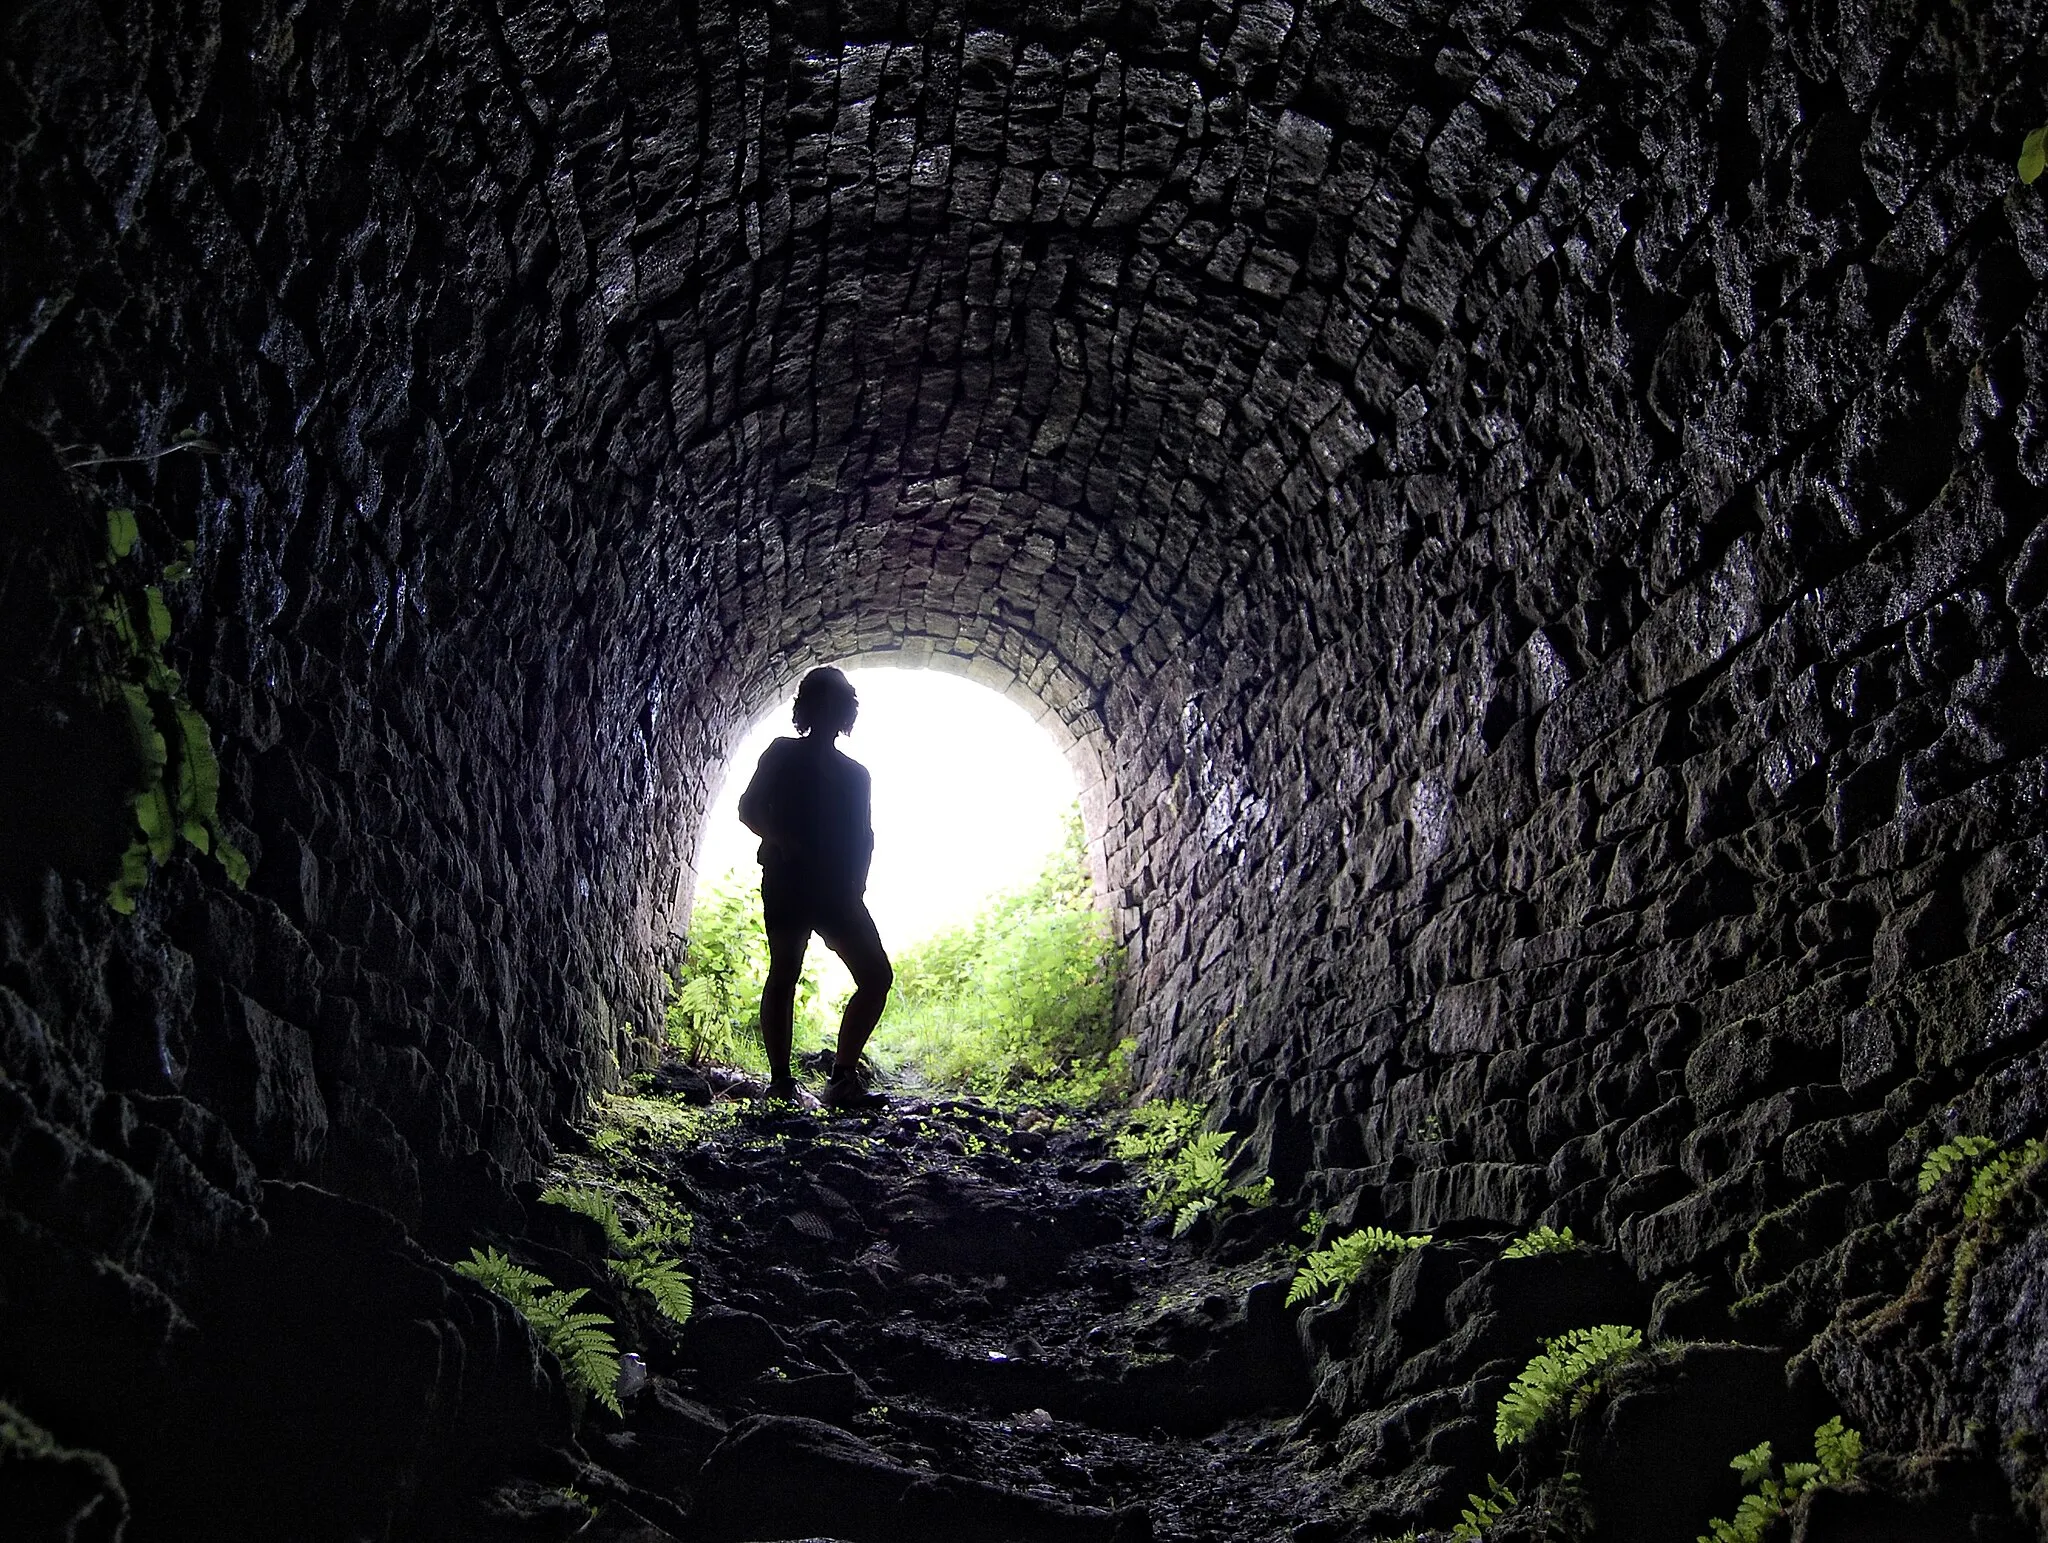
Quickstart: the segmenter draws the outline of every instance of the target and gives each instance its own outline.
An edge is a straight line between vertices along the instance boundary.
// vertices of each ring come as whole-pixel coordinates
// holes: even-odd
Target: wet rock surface
[[[1146,1081],[1212,1100],[1286,1198],[1352,1224],[1435,1231],[1472,1272],[1488,1239],[1541,1221],[1574,1227],[1648,1290],[1652,1329],[1794,1349],[1851,1417],[1900,1452],[1965,1450],[2041,1500],[2041,1216],[2015,1216],[1999,1240],[1915,1211],[1913,1168],[1942,1139],[2048,1132],[2048,376],[2048,204],[2011,169],[2048,89],[2040,5],[1218,0],[1094,6],[525,3],[507,7],[46,0],[0,15],[0,1286],[0,1393],[64,1451],[108,1456],[137,1514],[201,1515],[257,1409],[209,1379],[273,1333],[337,1399],[308,1429],[352,1429],[353,1337],[373,1340],[433,1465],[352,1435],[373,1479],[323,1478],[278,1422],[256,1434],[366,1529],[463,1468],[458,1364],[507,1396],[511,1433],[560,1424],[526,1341],[432,1271],[601,1091],[648,1062],[689,909],[698,821],[741,729],[811,662],[876,654],[963,671],[1017,694],[1073,749]],[[168,652],[219,748],[222,820],[254,863],[248,889],[181,857],[122,920],[104,902],[138,759],[97,684],[96,565],[110,507],[138,511],[141,564],[163,573]],[[1477,1305],[1441,1315],[1444,1347],[1345,1340],[1358,1376],[1315,1373],[1317,1436],[1439,1503],[1472,1468],[1496,1345]],[[1014,1197],[971,1232],[943,1192],[844,1200],[902,1235],[905,1281],[1059,1278],[1091,1257]],[[303,1293],[336,1271],[267,1218],[301,1184],[396,1219],[365,1251],[379,1306],[344,1337],[233,1282]],[[822,1195],[776,1222],[790,1271],[830,1258],[838,1223]],[[825,1368],[789,1418],[841,1411],[860,1390]],[[1274,1242],[1253,1229],[1216,1237],[1216,1261],[1251,1262]],[[193,1393],[241,1411],[208,1450]],[[759,1361],[760,1330],[733,1330],[735,1367]],[[1192,1426],[1228,1405],[1180,1388]],[[952,1363],[911,1333],[897,1358]]]
[[[701,1305],[680,1331],[651,1325],[644,1348],[656,1375],[619,1420],[594,1410],[581,1440],[590,1460],[686,1511],[691,1536],[725,1540],[830,1537],[860,1543],[950,1538],[1088,1543],[1290,1539],[1299,1525],[1344,1515],[1342,1491],[1294,1426],[1309,1389],[1307,1359],[1281,1301],[1293,1261],[1283,1250],[1231,1265],[1171,1240],[1143,1208],[1143,1190],[1089,1121],[1049,1135],[974,1100],[900,1100],[878,1114],[812,1115],[757,1101],[727,1106],[702,1136],[671,1145],[650,1136],[634,1144],[634,1167],[698,1217],[687,1256]]]
[[[603,1275],[603,1237],[557,1206],[533,1203],[508,1248],[600,1293],[655,1373],[618,1418],[592,1406],[574,1444],[554,1451],[547,1474],[579,1473],[580,1518],[561,1511],[559,1490],[516,1479],[453,1523],[478,1541],[543,1534],[570,1518],[599,1539],[661,1529],[723,1543],[802,1537],[1112,1543],[1297,1543],[1445,1533],[1502,1479],[1523,1497],[1488,1537],[1688,1543],[1744,1499],[1731,1459],[1767,1442],[1780,1463],[1807,1460],[1854,1357],[1893,1357],[1892,1375],[1943,1352],[1925,1343],[1931,1289],[1950,1283],[1956,1235],[1938,1194],[1892,1228],[1921,1265],[1897,1303],[1870,1302],[1809,1345],[1745,1335],[1727,1310],[1639,1279],[1616,1252],[1577,1246],[1511,1256],[1509,1232],[1464,1227],[1373,1263],[1333,1298],[1285,1301],[1307,1240],[1291,1207],[1224,1209],[1178,1236],[1146,1209],[1143,1175],[1107,1153],[1106,1121],[1001,1110],[967,1098],[901,1099],[877,1114],[813,1114],[751,1098],[745,1081],[713,1072],[721,1102],[678,1123],[649,1103],[559,1170],[568,1181],[687,1207],[698,1219],[687,1251],[699,1307],[680,1329],[640,1312]],[[1814,1540],[1850,1537],[1879,1517],[1883,1537],[2022,1540],[2038,1456],[1986,1447],[1987,1420],[1936,1409],[1909,1427],[1910,1404],[1873,1427],[1859,1476],[1799,1502],[1781,1525]],[[1567,1417],[1562,1399],[1516,1447],[1496,1440],[1502,1398],[1546,1342],[1575,1329],[1652,1327]],[[2024,1309],[1994,1324],[1967,1303],[2011,1300],[1993,1281],[1971,1281],[1947,1354],[1968,1358],[1991,1335],[2016,1364],[1980,1377],[1979,1409],[2017,1397],[2031,1419],[2033,1322]],[[2025,1247],[1995,1252],[1988,1270],[2026,1270]],[[650,1081],[708,1098],[695,1080],[669,1069]]]

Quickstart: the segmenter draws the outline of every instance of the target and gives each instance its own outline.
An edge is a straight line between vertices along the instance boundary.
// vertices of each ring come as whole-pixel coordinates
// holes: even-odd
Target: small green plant
[[[1488,1479],[1489,1495],[1468,1494],[1468,1503],[1458,1522],[1451,1530],[1449,1536],[1453,1543],[1479,1543],[1487,1529],[1503,1520],[1519,1503],[1516,1496],[1490,1474]]]
[[[1509,1244],[1501,1256],[1506,1259],[1524,1259],[1546,1254],[1579,1251],[1583,1246],[1574,1236],[1571,1227],[1557,1229],[1546,1225],[1538,1227]]]
[[[1921,1164],[1918,1177],[1919,1192],[1924,1195],[1932,1192],[1948,1174],[1959,1169],[1967,1171],[1985,1156],[1998,1150],[1997,1143],[1986,1137],[1974,1135],[1964,1135],[1942,1143],[1931,1150]]]
[[[2048,125],[2044,125],[2027,134],[2023,142],[2017,165],[2018,174],[2022,182],[2028,184],[2034,183],[2048,167]]]
[[[540,1201],[570,1209],[595,1221],[604,1233],[612,1257],[607,1261],[610,1272],[624,1283],[647,1294],[661,1314],[680,1326],[688,1320],[695,1305],[690,1279],[676,1260],[665,1255],[664,1248],[687,1242],[687,1228],[671,1223],[653,1222],[630,1234],[615,1203],[601,1191],[588,1186],[566,1186],[557,1184],[543,1191]]]
[[[1289,1290],[1285,1305],[1293,1306],[1330,1292],[1340,1294],[1362,1276],[1367,1267],[1377,1260],[1400,1257],[1433,1241],[1433,1235],[1403,1235],[1375,1225],[1341,1236],[1325,1248],[1310,1252],[1302,1261]]]
[[[107,897],[112,910],[131,914],[155,864],[165,864],[183,845],[213,856],[236,887],[247,886],[248,860],[222,831],[219,814],[220,769],[209,727],[162,651],[171,634],[171,618],[161,585],[189,576],[191,549],[151,579],[138,552],[141,531],[133,509],[110,509],[97,611],[113,642],[112,688],[126,705],[142,769],[143,786],[130,797],[138,832],[124,853]]]
[[[472,1250],[471,1259],[454,1264],[455,1271],[503,1297],[526,1319],[543,1345],[559,1361],[573,1401],[593,1398],[615,1413],[623,1412],[616,1392],[619,1375],[619,1355],[611,1319],[604,1314],[576,1310],[588,1288],[557,1290],[548,1278],[518,1265],[496,1249]]]
[[[1113,1001],[1123,957],[1095,903],[1077,804],[1067,814],[1063,840],[1031,883],[992,900],[974,920],[916,944],[895,958],[895,985],[869,1052],[884,1068],[909,1081],[1077,1107],[1097,1107],[1129,1095],[1132,1043],[1117,1036]]]
[[[1230,1148],[1235,1139],[1234,1133],[1200,1130],[1206,1114],[1202,1106],[1183,1100],[1159,1100],[1131,1112],[1113,1147],[1120,1158],[1138,1164],[1148,1172],[1147,1211],[1174,1217],[1174,1236],[1185,1234],[1200,1217],[1228,1200],[1256,1207],[1269,1203],[1274,1188],[1270,1176],[1254,1184],[1229,1186],[1227,1176]]]
[[[1583,1413],[1603,1385],[1607,1372],[1641,1351],[1642,1332],[1625,1325],[1603,1324],[1575,1330],[1545,1341],[1544,1350],[1527,1364],[1497,1406],[1495,1439],[1500,1450],[1529,1438],[1537,1428],[1560,1411],[1574,1418]]]
[[[1743,1497],[1733,1518],[1711,1520],[1697,1543],[1760,1543],[1769,1527],[1808,1489],[1847,1482],[1855,1477],[1862,1456],[1862,1439],[1858,1431],[1845,1427],[1837,1415],[1815,1430],[1815,1462],[1784,1463],[1779,1476],[1774,1478],[1772,1445],[1766,1441],[1734,1458],[1729,1465],[1754,1492]]]
[[[668,1040],[693,1064],[705,1062],[737,1066],[765,1076],[767,1066],[758,1028],[758,1010],[767,975],[768,947],[762,920],[759,873],[736,869],[698,894],[691,915],[688,947],[680,977],[672,982],[672,993],[664,1015]],[[794,1047],[801,1052],[826,1045],[826,1023],[815,965],[807,964],[799,979],[794,1011]]]
[[[1166,1159],[1185,1146],[1199,1131],[1207,1116],[1203,1106],[1187,1100],[1163,1099],[1145,1104],[1132,1111],[1114,1139],[1113,1150],[1123,1160],[1147,1165]]]
[[[1292,1252],[1298,1264],[1314,1250],[1315,1241],[1319,1238],[1329,1219],[1327,1213],[1319,1208],[1312,1208],[1301,1225],[1302,1242],[1293,1246]]]
[[[2034,1137],[2015,1149],[2002,1148],[1985,1137],[1960,1137],[1935,1149],[1921,1169],[1923,1194],[1965,1161],[1978,1164],[1963,1195],[1961,1210],[1965,1229],[1955,1248],[1944,1312],[1946,1335],[1954,1336],[1967,1306],[1969,1286],[1986,1249],[2002,1240],[2004,1215],[2031,1174],[2048,1158],[2048,1141]],[[1960,1155],[1948,1157],[1930,1181],[1929,1167],[1954,1148]]]
[[[2041,1138],[2032,1138],[2016,1149],[1998,1149],[1991,1154],[1973,1176],[1963,1201],[1962,1213],[1966,1221],[1992,1223],[2004,1209],[2032,1170],[2048,1156],[2048,1143]]]

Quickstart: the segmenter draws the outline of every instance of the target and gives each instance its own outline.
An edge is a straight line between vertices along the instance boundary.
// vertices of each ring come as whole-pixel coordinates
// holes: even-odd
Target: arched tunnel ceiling
[[[198,539],[204,591],[177,643],[222,734],[229,800],[259,857],[253,888],[298,933],[324,996],[358,1002],[329,1080],[349,1084],[373,1016],[398,1013],[431,1069],[400,1143],[439,1151],[483,1119],[513,1155],[656,1020],[697,818],[737,729],[807,661],[904,647],[1011,674],[1099,756],[1122,817],[1104,821],[1106,877],[1133,956],[1129,1004],[1151,1074],[1258,1104],[1301,1161],[1350,1167],[1409,1127],[1449,1061],[1548,1035],[1636,1033],[1647,1016],[1751,983],[1751,1011],[1812,984],[1802,917],[1891,863],[1862,848],[2032,754],[2023,700],[2037,647],[2021,553],[2039,481],[2040,212],[2010,190],[2008,139],[2045,84],[2036,12],[1565,3],[811,7],[543,2],[504,12],[391,4],[311,16],[249,8],[175,27],[117,10],[26,27],[12,67],[33,103],[8,212],[8,408],[54,445],[144,450],[199,425],[224,453],[151,462],[124,491]],[[1998,659],[1981,680],[1928,659]],[[1921,903],[1905,878],[1872,913]]]
[[[588,112],[587,142],[558,154],[551,197],[571,193],[587,267],[573,323],[575,388],[602,406],[595,440],[640,500],[676,511],[664,541],[707,542],[703,565],[675,590],[686,609],[719,595],[717,672],[787,674],[780,661],[928,640],[944,653],[990,650],[1028,681],[1042,676],[1075,733],[1120,735],[1120,775],[1142,782],[1203,762],[1192,823],[1212,845],[1265,802],[1244,789],[1243,695],[1305,668],[1325,643],[1385,647],[1359,631],[1365,583],[1434,522],[1447,587],[1532,549],[1598,564],[1568,517],[1630,490],[1631,465],[1543,463],[1524,446],[1557,406],[1531,384],[1540,364],[1584,368],[1576,324],[1545,340],[1556,244],[1612,215],[1578,210],[1571,136],[1546,144],[1545,128],[1622,26],[1622,17],[1567,17],[1517,29],[1513,15],[1250,9],[1148,16],[1113,33],[1053,15],[883,18],[827,34],[796,17],[613,11],[587,30],[564,14],[506,32],[530,83],[563,119]],[[1142,925],[1156,881],[1119,830],[1109,840],[1131,925]],[[1647,466],[1654,449],[1632,403],[1599,455]],[[1450,449],[1477,431],[1491,452],[1477,488]],[[1487,524],[1491,552],[1454,551],[1466,522]],[[1634,486],[1635,520],[1670,483]],[[536,272],[556,263],[536,222]],[[1570,591],[1531,596],[1543,610],[1569,606]]]

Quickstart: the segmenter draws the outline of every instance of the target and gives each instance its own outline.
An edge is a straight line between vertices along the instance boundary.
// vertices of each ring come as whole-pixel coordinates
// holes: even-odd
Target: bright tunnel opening
[[[1065,751],[1029,712],[996,690],[939,670],[848,668],[860,701],[858,721],[839,747],[871,773],[875,848],[866,901],[897,972],[895,990],[868,1052],[876,1068],[898,1081],[990,1089],[1007,1084],[1085,1079],[1084,1093],[1111,1078],[1115,952],[1091,885],[1080,834],[1079,783]],[[671,1036],[689,1055],[755,1065],[764,938],[759,932],[757,840],[738,819],[738,802],[768,745],[792,730],[787,699],[770,708],[735,750],[702,831],[682,1022],[672,1015]],[[831,1045],[853,979],[821,940],[812,939],[797,1010],[796,1049],[815,1058]]]

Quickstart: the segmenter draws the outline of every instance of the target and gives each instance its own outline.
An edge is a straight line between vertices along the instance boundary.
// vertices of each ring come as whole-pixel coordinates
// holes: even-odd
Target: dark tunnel
[[[1866,1472],[1797,1512],[1800,1538],[2048,1537],[2048,1051],[2048,189],[2014,170],[2048,108],[2048,10],[2034,0],[1658,0],[846,0],[367,0],[324,7],[192,0],[34,0],[0,18],[0,865],[0,1506],[65,1539],[513,1537],[452,1508],[546,1446],[566,1488],[611,1495],[603,1451],[568,1435],[556,1376],[512,1313],[440,1264],[499,1228],[600,1099],[658,1066],[666,985],[685,948],[700,820],[740,735],[813,664],[882,658],[959,672],[1031,705],[1075,761],[1099,899],[1126,954],[1117,1010],[1143,1091],[1202,1102],[1291,1214],[1434,1237],[1381,1302],[1300,1315],[1291,1438],[1336,1488],[1265,1536],[1311,1543],[1449,1527],[1498,1462],[1490,1410],[1551,1326],[1480,1356],[1434,1304],[1474,1300],[1479,1237],[1571,1227],[1610,1296],[1713,1401],[1840,1413],[1866,1442]],[[151,864],[128,916],[106,902],[147,768],[106,690],[108,574],[147,573],[164,600],[159,646],[219,753],[217,827],[249,872],[190,850]],[[1614,1395],[1587,1482],[1723,1432],[1660,1384]],[[646,1538],[782,1538],[691,1503],[686,1474],[662,1511],[615,1492]],[[1962,1137],[1998,1151],[1995,1206],[1917,1176]],[[1693,1538],[1623,1488],[1585,1537]],[[126,569],[102,560],[113,508],[137,520]],[[1160,1543],[1224,1535],[1156,1515]],[[1037,1538],[1043,1518],[947,1535]]]

